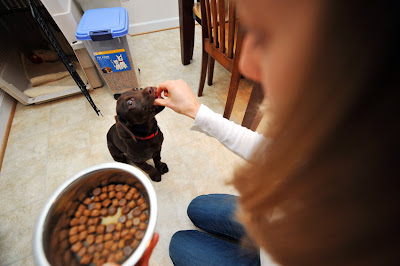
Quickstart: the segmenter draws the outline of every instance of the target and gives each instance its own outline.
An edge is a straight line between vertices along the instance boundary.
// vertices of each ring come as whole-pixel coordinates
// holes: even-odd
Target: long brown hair
[[[283,110],[275,110],[273,125],[265,134],[271,138],[270,142],[255,153],[255,163],[237,171],[234,181],[235,186],[241,194],[239,216],[252,238],[281,265],[389,265],[399,263],[400,239],[400,125],[398,115],[400,111],[400,21],[400,8],[396,1],[349,1],[332,0],[324,2],[323,15],[319,27],[319,36],[304,83],[299,85],[299,93],[290,107]]]

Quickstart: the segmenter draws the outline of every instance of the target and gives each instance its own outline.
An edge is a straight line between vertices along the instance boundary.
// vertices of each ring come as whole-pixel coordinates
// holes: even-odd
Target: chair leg
[[[190,60],[191,60],[193,56],[194,34],[195,26],[193,16],[193,2],[184,0],[178,0],[179,14],[180,33],[181,53],[181,60],[183,65],[190,64]]]
[[[224,118],[229,119],[231,115],[233,108],[239,85],[240,79],[240,75],[239,71],[232,71],[232,75],[229,89],[227,99],[223,116]]]
[[[213,82],[213,75],[214,71],[215,59],[210,56],[209,58],[208,67],[208,85],[211,86]]]
[[[246,127],[254,131],[256,130],[263,116],[262,112],[259,109],[259,107],[262,102],[264,98],[264,93],[262,88],[260,84],[256,82],[253,86],[249,101],[246,109],[244,117],[242,122],[242,126]]]
[[[203,49],[202,54],[202,61],[201,70],[200,81],[198,91],[198,96],[201,97],[203,92],[206,76],[207,67],[208,61],[209,56],[207,52]]]

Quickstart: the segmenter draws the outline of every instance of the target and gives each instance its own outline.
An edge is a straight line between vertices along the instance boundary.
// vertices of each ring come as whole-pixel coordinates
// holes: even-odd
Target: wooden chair
[[[243,33],[238,30],[239,26],[239,22],[236,18],[236,9],[235,2],[231,0],[201,0],[200,5],[202,25],[202,60],[200,82],[198,92],[198,97],[202,96],[207,72],[208,68],[208,85],[212,85],[214,66],[216,60],[225,68],[232,73],[231,81],[224,113],[224,117],[229,119],[232,111],[240,79],[240,75],[238,67],[239,60],[243,39]],[[225,1],[230,1],[226,12]],[[225,21],[228,17],[228,22]]]

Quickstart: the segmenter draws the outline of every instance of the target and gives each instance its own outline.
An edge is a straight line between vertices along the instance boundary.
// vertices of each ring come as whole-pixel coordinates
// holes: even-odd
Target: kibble
[[[126,184],[111,184],[107,185],[107,182],[102,182],[103,186],[95,188],[92,192],[91,196],[85,198],[82,194],[83,201],[76,203],[77,209],[69,214],[73,217],[69,222],[70,228],[64,232],[64,237],[59,240],[65,239],[65,246],[66,250],[70,246],[71,251],[75,253],[81,265],[101,265],[106,262],[120,262],[125,257],[129,256],[137,247],[144,235],[147,228],[148,214],[148,207],[147,203],[142,195],[137,189]],[[106,225],[102,223],[102,217],[113,216],[118,213],[118,208],[121,208],[121,215],[118,219],[117,225],[113,223]],[[73,264],[71,261],[73,257],[69,256],[68,264]]]

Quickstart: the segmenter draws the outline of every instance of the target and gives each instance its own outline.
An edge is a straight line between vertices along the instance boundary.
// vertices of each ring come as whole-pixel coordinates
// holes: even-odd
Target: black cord
[[[84,83],[63,50],[55,37],[48,26],[46,22],[39,11],[36,4],[33,0],[29,0],[29,4],[31,9],[32,15],[36,20],[44,33],[54,48],[60,59],[63,63],[78,86],[98,116],[102,114],[93,101]]]

